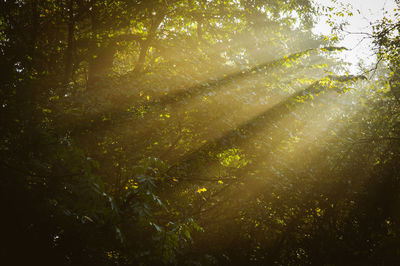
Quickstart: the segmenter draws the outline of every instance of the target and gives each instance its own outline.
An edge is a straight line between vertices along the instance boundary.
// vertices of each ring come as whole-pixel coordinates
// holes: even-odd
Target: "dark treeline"
[[[322,12],[344,16],[341,10],[318,7],[310,0],[53,0],[1,0],[0,5],[0,172],[0,196],[2,204],[1,263],[7,265],[400,265],[400,259],[400,53],[400,20],[383,19],[373,25],[373,41],[378,63],[357,75],[347,75],[346,66],[337,56],[346,48],[337,46],[338,36],[322,36],[312,32],[317,17]]]

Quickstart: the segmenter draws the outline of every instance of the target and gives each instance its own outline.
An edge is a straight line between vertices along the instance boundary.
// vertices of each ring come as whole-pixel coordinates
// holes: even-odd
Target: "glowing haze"
[[[332,20],[336,23],[340,23],[347,22],[345,27],[342,28],[348,32],[343,35],[344,38],[340,41],[339,45],[344,46],[350,49],[349,51],[344,51],[339,55],[344,61],[350,63],[349,70],[353,73],[360,72],[359,62],[362,61],[364,66],[369,65],[374,63],[376,59],[373,50],[372,39],[368,38],[368,34],[372,33],[371,24],[373,24],[385,17],[390,18],[394,17],[397,6],[394,0],[337,0],[315,0],[314,2],[318,5],[337,8],[337,10],[346,10],[352,12],[353,16],[336,17],[332,17]],[[326,35],[332,34],[332,27],[327,24],[328,15],[325,15],[320,17],[320,18],[314,29],[315,33],[320,33]]]

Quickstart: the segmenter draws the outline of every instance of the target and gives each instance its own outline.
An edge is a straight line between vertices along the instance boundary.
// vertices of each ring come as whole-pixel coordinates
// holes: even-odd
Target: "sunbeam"
[[[363,8],[357,10],[339,0],[325,6],[314,0],[86,0],[32,1],[0,1],[0,125],[0,200],[3,204],[1,265],[93,265],[106,266],[157,265],[400,265],[400,216],[396,211],[400,206],[400,71],[399,48],[400,16],[397,8],[383,11],[379,21],[370,21],[366,28],[352,32],[354,18],[363,16]],[[373,55],[368,58],[354,60],[362,51],[347,41],[353,33],[364,37],[371,47],[362,52]],[[323,22],[329,30],[322,32]]]

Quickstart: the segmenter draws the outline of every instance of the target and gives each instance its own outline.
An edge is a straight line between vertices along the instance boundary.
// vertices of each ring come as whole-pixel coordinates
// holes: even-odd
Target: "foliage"
[[[0,145],[1,170],[0,195],[3,205],[3,257],[16,265],[38,262],[51,265],[204,265],[238,264],[287,265],[399,264],[400,218],[396,211],[399,202],[399,117],[398,78],[399,22],[382,21],[375,29],[374,37],[382,63],[368,81],[364,75],[341,75],[346,69],[333,55],[346,48],[336,46],[337,37],[317,36],[312,31],[316,11],[311,1],[239,0],[99,1],[95,0],[35,1],[0,1],[1,134]]]

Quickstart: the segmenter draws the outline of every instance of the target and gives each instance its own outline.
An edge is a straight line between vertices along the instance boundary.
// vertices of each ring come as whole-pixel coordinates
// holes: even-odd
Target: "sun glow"
[[[341,5],[339,0],[322,8],[316,4],[326,1],[298,0],[294,1],[266,0],[163,0],[129,1],[123,0],[64,1],[0,1],[0,119],[2,127],[0,138],[0,195],[5,216],[2,251],[13,264],[80,265],[399,265],[400,244],[400,164],[400,105],[399,14],[383,13],[385,18],[368,26],[367,32],[351,32],[355,17],[361,18],[364,11]],[[362,44],[353,47],[347,40],[354,35],[367,37],[375,47],[365,50],[378,56],[359,61]],[[318,19],[327,21],[328,32],[324,32]],[[349,59],[361,67],[355,71],[348,63]],[[364,0],[365,8],[373,2]]]

